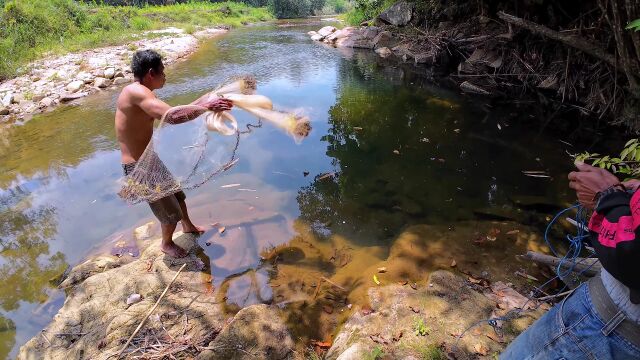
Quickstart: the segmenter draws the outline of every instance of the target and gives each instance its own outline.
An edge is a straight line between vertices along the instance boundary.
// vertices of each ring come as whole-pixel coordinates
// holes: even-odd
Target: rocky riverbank
[[[510,341],[548,308],[547,304],[530,301],[503,281],[489,281],[489,272],[469,271],[470,266],[484,269],[484,259],[452,261],[447,249],[455,252],[461,250],[449,239],[446,251],[435,238],[444,236],[439,229],[425,225],[411,227],[396,240],[382,262],[365,249],[349,254],[334,251],[335,261],[347,263],[333,276],[324,278],[325,284],[302,281],[297,276],[308,271],[293,264],[307,248],[315,257],[329,248],[303,234],[288,247],[264,252],[264,261],[268,263],[280,258],[276,277],[269,283],[274,293],[262,300],[265,304],[249,306],[243,309],[227,302],[223,284],[218,290],[212,286],[211,265],[194,236],[176,233],[175,240],[191,253],[184,260],[167,257],[159,249],[159,239],[153,236],[153,224],[149,223],[135,230],[136,247],[142,250],[137,258],[99,255],[75,267],[64,276],[60,284],[67,294],[64,306],[45,329],[21,348],[18,359],[106,358],[117,354],[182,266],[187,264],[126,351],[131,356],[190,356],[200,359],[307,359],[311,351],[328,359],[398,358],[403,359],[454,357],[460,359],[492,356],[501,352]],[[313,323],[318,327],[330,327],[334,336],[308,341],[297,336]],[[511,235],[518,244],[530,242],[531,238],[525,230]],[[430,262],[446,262],[442,269],[427,276],[426,268]],[[362,280],[353,280],[353,274],[363,261],[368,267]],[[483,320],[506,316],[509,320],[496,322],[493,327]],[[312,323],[304,314],[305,309],[318,315]],[[477,223],[476,229],[497,225],[490,223]],[[307,266],[315,261],[311,255],[304,255]],[[505,223],[506,228],[512,228],[514,223]],[[377,274],[372,282],[370,274]]]
[[[381,56],[428,67],[434,75],[443,78],[466,93],[510,101],[516,98],[540,99],[545,104],[552,103],[552,118],[559,112],[575,112],[579,115],[594,118],[608,117],[634,128],[638,128],[637,96],[633,93],[625,93],[624,86],[617,85],[626,82],[612,46],[606,47],[611,41],[611,30],[601,24],[606,14],[595,15],[593,5],[589,11],[578,8],[572,10],[572,16],[565,13],[556,17],[549,14],[563,11],[550,6],[546,9],[531,2],[521,8],[492,4],[491,0],[479,5],[457,0],[445,3],[425,2],[419,6],[411,2],[398,1],[375,18],[354,27],[346,27],[340,30],[330,27],[324,27],[318,31],[309,33],[312,39],[332,46],[371,49]],[[637,34],[629,32],[628,36],[637,38]],[[528,18],[537,19],[542,22],[534,22]]]
[[[205,29],[188,35],[182,29],[168,28],[166,29],[147,32],[142,35],[143,39],[124,45],[107,47],[43,59],[29,65],[28,70],[24,75],[0,83],[0,125],[19,122],[29,119],[32,115],[52,110],[61,104],[68,103],[97,92],[119,87],[134,80],[130,68],[131,57],[135,51],[142,49],[156,49],[163,55],[165,65],[170,65],[188,56],[197,49],[200,39],[209,38],[226,33],[227,29],[217,28]]]

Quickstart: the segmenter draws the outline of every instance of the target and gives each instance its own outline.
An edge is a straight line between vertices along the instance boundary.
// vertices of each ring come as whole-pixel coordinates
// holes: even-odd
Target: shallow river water
[[[389,267],[389,273],[380,275],[381,281],[424,282],[428,270],[448,267],[455,259],[460,270],[499,279],[513,279],[513,272],[529,265],[517,262],[514,255],[541,246],[541,221],[572,200],[564,180],[572,162],[566,152],[576,150],[519,108],[495,109],[472,102],[454,91],[438,87],[413,67],[386,64],[372,52],[333,49],[311,41],[305,33],[325,25],[318,23],[282,23],[246,27],[205,43],[190,59],[167,69],[168,82],[157,94],[173,105],[190,102],[233,74],[253,74],[258,80],[259,90],[281,108],[302,109],[310,116],[314,130],[300,145],[268,124],[241,139],[238,165],[203,186],[187,192],[192,220],[210,229],[199,241],[211,284],[232,310],[260,302],[278,303],[290,314],[289,323],[301,339],[328,339],[341,320],[340,311],[347,303],[366,303],[365,289],[374,285],[371,277],[380,263]],[[64,302],[64,294],[52,285],[62,272],[92,254],[110,252],[115,241],[132,239],[132,229],[155,219],[145,205],[128,206],[116,196],[121,169],[113,127],[115,92],[105,92],[0,132],[0,358],[14,357],[19,347],[45,327]],[[431,241],[426,253],[416,254],[418,268],[386,262],[393,245],[410,235]],[[313,288],[323,276],[352,289],[349,294],[324,296],[320,307],[300,305],[315,296]],[[544,171],[552,178],[532,178],[522,172]],[[227,232],[221,237],[211,223],[226,225]],[[241,187],[221,187],[239,183]]]

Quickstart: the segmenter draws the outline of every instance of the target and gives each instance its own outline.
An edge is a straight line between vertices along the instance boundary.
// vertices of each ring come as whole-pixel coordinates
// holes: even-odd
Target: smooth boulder
[[[413,14],[414,4],[403,1],[399,1],[379,15],[379,19],[388,24],[399,26],[403,26],[408,24],[411,20]]]

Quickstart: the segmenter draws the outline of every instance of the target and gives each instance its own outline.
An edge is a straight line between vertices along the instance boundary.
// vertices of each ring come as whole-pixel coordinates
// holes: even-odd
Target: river
[[[297,332],[308,338],[326,337],[340,320],[339,316],[318,327],[303,308],[294,305],[305,294],[287,287],[306,276],[328,276],[365,288],[373,285],[368,269],[374,261],[384,260],[394,242],[409,226],[426,223],[425,237],[432,231],[442,238],[423,270],[447,267],[454,257],[459,267],[486,273],[493,278],[513,277],[513,272],[528,265],[517,262],[513,255],[541,245],[541,221],[573,200],[564,180],[572,162],[566,152],[576,152],[559,134],[545,129],[535,115],[515,105],[495,109],[434,84],[425,71],[380,60],[373,52],[335,49],[311,41],[306,33],[323,25],[318,22],[282,22],[245,27],[205,43],[191,58],[167,69],[167,85],[156,94],[173,105],[188,103],[233,75],[252,74],[257,78],[260,93],[269,96],[280,109],[300,109],[310,116],[314,130],[299,146],[283,133],[268,125],[242,137],[238,152],[239,164],[203,186],[187,192],[192,220],[210,229],[200,240],[213,288],[222,293],[232,311],[257,302],[278,302],[300,320]],[[121,171],[113,121],[117,92],[104,92],[0,132],[0,358],[14,358],[19,347],[45,327],[64,302],[64,293],[51,284],[56,277],[91,254],[110,252],[115,240],[131,240],[133,229],[154,219],[146,205],[128,206],[116,194]],[[334,254],[330,259],[312,260],[296,247],[309,237]],[[479,248],[494,220],[519,219],[504,226],[499,241]],[[530,237],[525,244],[504,235],[507,226]],[[263,266],[262,257],[272,257],[274,249],[280,254],[280,265]],[[522,171],[541,171],[550,177],[527,177]],[[348,296],[350,302],[366,301],[362,292]],[[214,221],[226,226],[226,234],[219,236]],[[340,268],[349,267],[349,274],[340,274]],[[242,187],[221,187],[239,183]]]

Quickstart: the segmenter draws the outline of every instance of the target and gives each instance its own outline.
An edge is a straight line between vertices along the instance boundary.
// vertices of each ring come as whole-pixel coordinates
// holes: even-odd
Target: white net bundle
[[[119,193],[120,197],[132,204],[143,202],[153,202],[183,190],[197,188],[211,179],[234,166],[238,160],[236,154],[240,141],[241,134],[250,133],[251,129],[261,127],[263,119],[288,133],[298,143],[310,133],[311,127],[308,118],[297,114],[273,110],[273,105],[270,99],[264,96],[255,94],[256,86],[255,78],[243,77],[211,92],[208,98],[221,97],[231,100],[236,108],[247,112],[260,120],[257,125],[247,124],[244,131],[240,130],[236,118],[229,112],[213,112],[203,107],[195,105],[176,106],[164,114],[149,144],[131,172],[122,179],[122,187]],[[212,138],[215,133],[222,135]]]

